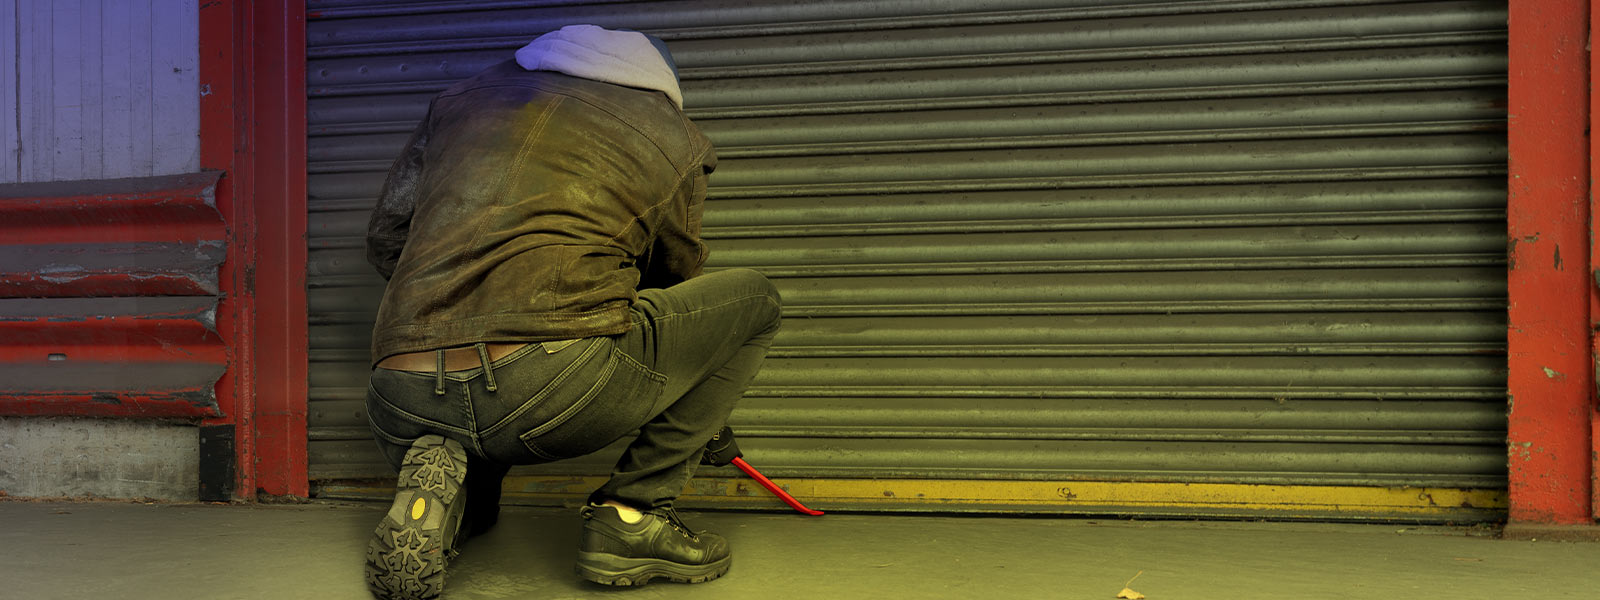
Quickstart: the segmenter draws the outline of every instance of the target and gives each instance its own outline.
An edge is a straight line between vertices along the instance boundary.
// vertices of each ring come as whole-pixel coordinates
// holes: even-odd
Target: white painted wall
[[[0,184],[19,181],[20,150],[18,130],[19,118],[17,102],[18,98],[17,61],[17,34],[18,0],[0,0]]]
[[[0,166],[0,183],[117,178],[187,173],[199,170],[198,0],[0,0],[0,91],[0,118],[8,122],[0,128],[0,146],[7,164]]]

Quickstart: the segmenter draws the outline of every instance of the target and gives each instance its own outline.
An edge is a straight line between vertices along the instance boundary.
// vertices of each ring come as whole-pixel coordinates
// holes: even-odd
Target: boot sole
[[[437,435],[429,435],[418,439],[408,451],[402,463],[394,502],[376,529],[366,553],[366,578],[369,589],[377,598],[384,600],[419,600],[437,598],[442,592],[446,564],[453,553],[451,543],[464,511],[463,485],[466,473],[467,457],[461,444]]]
[[[576,568],[577,575],[589,581],[612,586],[639,586],[658,578],[680,583],[700,583],[717,579],[726,573],[731,566],[731,556],[705,565],[691,565],[650,558],[628,558],[606,553],[580,551]]]

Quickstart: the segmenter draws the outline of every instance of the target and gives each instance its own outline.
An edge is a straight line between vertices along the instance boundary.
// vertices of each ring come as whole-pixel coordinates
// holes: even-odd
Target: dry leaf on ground
[[[1124,588],[1118,594],[1116,598],[1126,600],[1143,600],[1146,598],[1143,594],[1131,589],[1131,583],[1141,575],[1143,571],[1141,570],[1132,578],[1126,583]]]

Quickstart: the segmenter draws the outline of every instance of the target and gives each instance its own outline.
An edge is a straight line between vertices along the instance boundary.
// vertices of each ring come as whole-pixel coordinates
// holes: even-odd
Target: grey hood
[[[571,25],[540,36],[516,52],[515,57],[518,64],[526,70],[554,71],[577,77],[625,86],[662,91],[682,110],[682,97],[674,67],[661,49],[646,35],[638,32],[609,30],[593,25]]]

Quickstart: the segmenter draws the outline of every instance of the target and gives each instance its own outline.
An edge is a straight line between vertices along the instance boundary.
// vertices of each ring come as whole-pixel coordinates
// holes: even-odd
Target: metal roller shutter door
[[[829,481],[991,481],[969,489],[972,503],[1052,504],[1004,496],[1007,482],[1109,482],[1198,485],[1400,487],[1463,491],[1466,513],[1494,512],[1505,484],[1505,8],[1497,2],[1242,1],[744,2],[492,2],[389,5],[329,0],[313,2],[308,27],[312,478],[323,482],[388,476],[366,431],[362,406],[370,325],[383,283],[363,260],[363,226],[386,169],[434,92],[499,60],[539,33],[576,21],[648,31],[666,39],[681,67],[686,107],[720,149],[705,220],[713,267],[752,266],[774,278],[786,299],[785,324],[768,363],[732,420],[749,457],[771,475],[826,488]],[[514,472],[518,486],[535,492],[556,479],[604,474],[610,453]],[[725,481],[708,471],[711,496]]]

